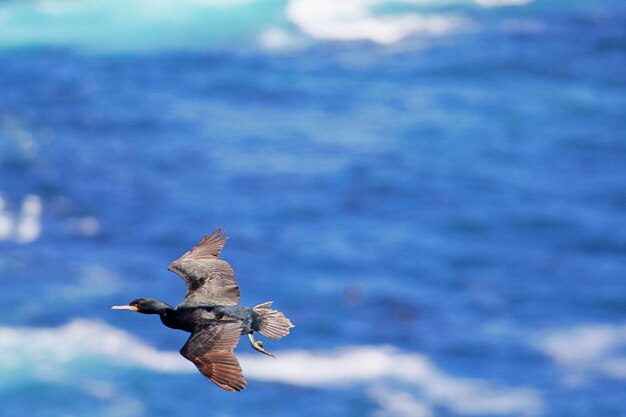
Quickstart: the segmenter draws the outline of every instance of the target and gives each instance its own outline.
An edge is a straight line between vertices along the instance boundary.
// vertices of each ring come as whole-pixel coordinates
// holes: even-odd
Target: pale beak
[[[123,305],[119,306],[112,306],[111,309],[114,310],[130,310],[128,311],[138,312],[138,308],[136,306],[126,305]]]

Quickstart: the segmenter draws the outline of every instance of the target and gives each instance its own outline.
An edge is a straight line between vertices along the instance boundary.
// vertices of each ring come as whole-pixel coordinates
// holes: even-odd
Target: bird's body
[[[247,385],[233,351],[241,335],[247,334],[254,349],[270,356],[275,356],[264,349],[262,342],[254,340],[253,332],[258,332],[271,339],[280,339],[288,334],[293,325],[282,313],[270,309],[272,302],[267,302],[251,308],[238,305],[239,299],[239,289],[229,262],[217,258],[227,238],[218,229],[209,237],[205,237],[193,248],[171,264],[167,269],[180,275],[187,282],[187,290],[185,298],[178,306],[173,307],[159,300],[142,298],[135,300],[124,306],[114,306],[113,309],[124,309],[149,314],[158,314],[163,324],[168,327],[185,331],[192,334],[181,350],[183,356],[194,363],[201,373],[219,386],[229,391],[239,391]]]
[[[241,306],[195,306],[191,307],[179,306],[175,308],[163,303],[167,307],[155,313],[160,315],[161,320],[164,325],[171,328],[181,330],[188,332],[193,332],[206,326],[217,320],[230,319],[241,321],[241,334],[243,335],[259,331],[260,317],[252,308]]]

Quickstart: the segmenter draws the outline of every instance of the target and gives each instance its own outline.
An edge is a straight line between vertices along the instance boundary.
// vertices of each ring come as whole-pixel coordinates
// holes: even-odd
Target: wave
[[[38,46],[71,47],[93,51],[140,51],[163,50],[180,48],[203,49],[209,48],[227,40],[237,39],[250,31],[260,31],[266,21],[274,19],[275,10],[259,1],[192,0],[131,0],[125,1],[93,0],[25,0],[0,2],[0,48],[14,48]]]
[[[567,384],[577,385],[583,383],[597,375],[618,379],[626,379],[626,355],[623,351],[626,347],[626,324],[617,325],[613,324],[590,324],[566,329],[561,329],[546,333],[538,337],[534,343],[540,350],[553,359],[555,363],[565,371],[565,380]]]
[[[367,41],[383,44],[392,44],[412,36],[441,36],[475,28],[475,23],[462,13],[469,7],[474,9],[526,5],[534,0],[447,0],[443,2],[432,0],[345,0],[341,1],[325,0],[129,0],[124,2],[104,0],[16,0],[0,2],[0,49],[36,46],[69,47],[91,50],[134,51],[180,49],[203,49],[221,47],[263,47],[278,49],[304,44],[308,41]]]
[[[277,352],[278,359],[272,360],[257,354],[239,354],[246,377],[251,380],[267,381],[299,386],[320,387],[359,387],[379,405],[383,415],[407,416],[430,416],[435,406],[446,407],[459,414],[472,415],[536,415],[541,412],[542,402],[539,392],[528,388],[514,388],[495,386],[485,381],[447,375],[424,355],[404,352],[390,346],[350,346],[329,351],[289,350]],[[193,365],[181,357],[177,352],[157,350],[129,333],[99,321],[78,319],[62,326],[54,328],[0,327],[0,376],[0,390],[20,383],[69,381],[81,377],[85,367],[130,367],[165,373],[191,373],[196,371]]]
[[[280,353],[280,360],[275,363],[247,355],[242,357],[242,363],[248,375],[253,379],[285,383],[296,385],[322,387],[333,385],[353,385],[357,383],[370,384],[370,395],[386,408],[398,411],[406,409],[411,411],[399,414],[410,416],[425,415],[423,409],[428,403],[447,407],[457,413],[466,415],[483,414],[497,415],[504,414],[537,415],[541,409],[541,401],[537,392],[531,389],[493,387],[483,381],[447,375],[439,369],[424,355],[403,352],[390,346],[350,346],[330,352],[290,351]],[[390,381],[400,382],[413,389],[409,392],[399,392],[379,382]],[[419,391],[422,396],[415,396],[414,391]]]

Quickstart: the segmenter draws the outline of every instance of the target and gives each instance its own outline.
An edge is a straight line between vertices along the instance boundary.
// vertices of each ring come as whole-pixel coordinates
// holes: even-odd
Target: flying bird
[[[180,352],[183,357],[192,362],[204,376],[220,387],[228,391],[241,391],[247,384],[238,361],[233,351],[242,335],[247,334],[253,348],[261,353],[274,357],[272,353],[264,349],[262,341],[255,340],[253,332],[258,332],[270,339],[279,339],[287,335],[294,326],[284,314],[271,308],[272,302],[266,302],[251,308],[239,306],[240,293],[233,269],[227,261],[218,258],[227,238],[219,228],[209,236],[205,235],[197,245],[169,265],[167,269],[182,277],[186,281],[187,288],[185,298],[178,306],[173,307],[159,300],[147,298],[142,298],[131,301],[128,305],[112,306],[116,310],[127,310],[147,314],[158,314],[163,324],[168,327],[192,333]]]

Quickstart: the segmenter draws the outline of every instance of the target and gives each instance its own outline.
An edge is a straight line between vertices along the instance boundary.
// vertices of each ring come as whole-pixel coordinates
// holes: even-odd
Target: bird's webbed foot
[[[249,333],[248,336],[252,347],[256,350],[264,354],[275,358],[274,354],[264,349],[262,341],[256,341],[252,333]]]

